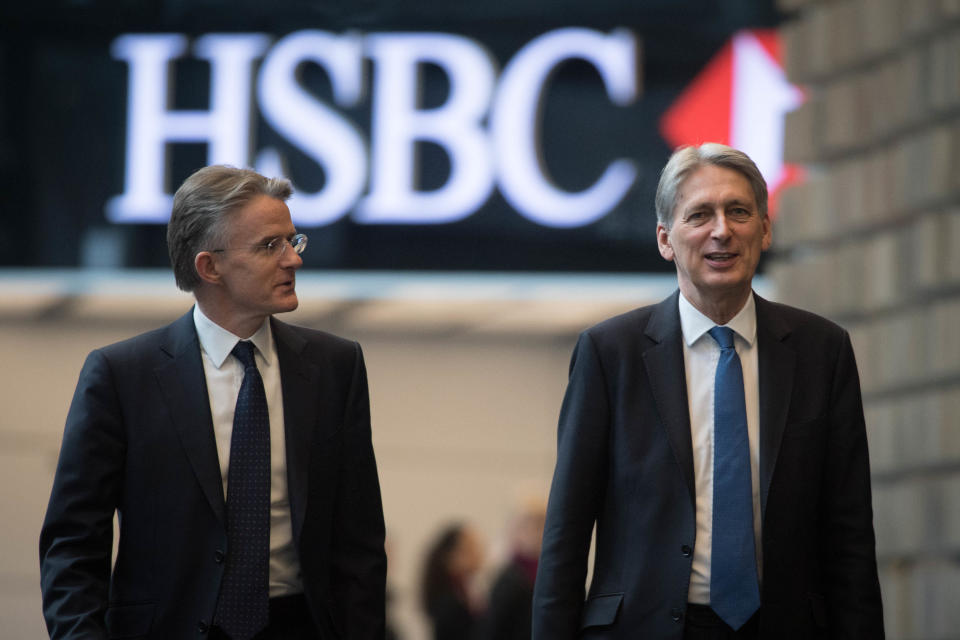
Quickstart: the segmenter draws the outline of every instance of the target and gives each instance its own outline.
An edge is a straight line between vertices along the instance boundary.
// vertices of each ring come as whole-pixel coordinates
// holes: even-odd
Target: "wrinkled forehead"
[[[296,231],[292,221],[289,209],[285,201],[265,194],[260,194],[249,200],[243,205],[232,210],[226,217],[227,233],[233,236],[265,241],[279,236],[288,237],[293,235]]]
[[[693,168],[684,175],[678,183],[675,195],[673,214],[699,206],[729,206],[737,204],[754,208],[758,206],[756,194],[747,176],[736,169],[721,165],[704,163]]]

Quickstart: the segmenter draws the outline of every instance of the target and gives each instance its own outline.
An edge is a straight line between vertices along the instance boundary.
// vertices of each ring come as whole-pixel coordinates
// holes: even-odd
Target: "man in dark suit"
[[[558,454],[534,596],[533,640],[602,639],[841,638],[875,640],[884,636],[876,563],[867,446],[857,371],[848,334],[835,324],[807,312],[762,300],[750,286],[760,255],[772,243],[766,186],[755,164],[745,154],[720,144],[678,149],[663,170],[656,197],[658,246],[662,256],[676,265],[680,290],[660,303],[612,318],[582,333],[575,351],[558,428]],[[584,600],[587,557],[596,524],[594,567],[589,592]]]
[[[43,605],[50,638],[130,638],[383,639],[386,564],[381,499],[371,439],[367,378],[359,344],[324,333],[281,323],[272,314],[296,309],[295,276],[307,238],[295,230],[285,201],[291,194],[290,182],[231,167],[213,166],[196,171],[177,191],[168,230],[168,246],[178,286],[195,294],[196,307],[171,325],[92,352],[83,367],[67,419],[56,475],[40,539]],[[110,570],[114,512],[120,521],[117,556]]]

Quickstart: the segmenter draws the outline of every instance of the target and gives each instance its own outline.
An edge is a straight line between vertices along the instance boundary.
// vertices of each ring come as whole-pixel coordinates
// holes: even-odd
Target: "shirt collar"
[[[218,370],[241,338],[213,322],[201,311],[199,305],[194,305],[193,318],[201,347],[208,356]],[[268,316],[260,328],[249,339],[254,345],[266,364],[270,364],[273,351],[270,347],[272,343],[272,331]]]
[[[681,292],[679,299],[679,313],[684,341],[689,348],[716,324],[692,305]],[[731,329],[752,347],[756,339],[756,306],[752,291],[746,302],[739,312],[725,325]]]

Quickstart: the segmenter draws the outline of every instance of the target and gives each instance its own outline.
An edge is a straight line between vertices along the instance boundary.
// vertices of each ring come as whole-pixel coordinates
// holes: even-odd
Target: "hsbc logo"
[[[564,28],[546,33],[525,44],[497,74],[495,61],[482,44],[466,37],[440,33],[402,33],[338,34],[314,30],[297,31],[275,41],[265,34],[207,34],[191,42],[182,34],[126,34],[112,42],[112,55],[128,65],[128,101],[124,191],[107,202],[107,218],[116,223],[164,223],[168,219],[172,196],[166,192],[168,146],[180,143],[206,143],[208,163],[252,166],[265,175],[286,175],[286,160],[277,148],[257,147],[251,133],[257,110],[262,120],[323,170],[323,187],[313,193],[298,187],[290,206],[295,223],[309,228],[332,223],[347,215],[360,224],[441,224],[459,221],[480,209],[496,188],[519,215],[546,227],[584,226],[604,216],[622,200],[638,175],[635,160],[614,157],[589,186],[573,192],[554,182],[547,172],[538,137],[541,108],[556,68],[572,58],[587,61],[597,72],[610,103],[627,107],[641,95],[638,40],[625,29],[606,33],[584,28]],[[202,110],[170,109],[172,62],[189,55],[209,63],[209,108]],[[450,163],[445,183],[431,190],[418,189],[416,145],[424,141],[439,146]],[[427,63],[441,69],[449,84],[448,96],[441,105],[425,109],[419,105],[420,68]],[[304,62],[318,65],[328,74],[334,104],[326,104],[299,83],[298,70]],[[341,112],[368,100],[371,114],[369,138]],[[364,60],[371,61],[372,78],[366,79]]]
[[[774,213],[778,191],[798,177],[799,168],[783,164],[783,116],[803,103],[803,92],[788,82],[781,64],[781,54],[778,33],[773,30],[738,31],[685,89],[661,119],[660,132],[670,145],[697,144],[707,141],[720,142],[742,150],[754,160],[766,180],[771,197],[770,210]]]
[[[107,219],[117,223],[166,223],[171,206],[167,157],[171,144],[205,143],[207,162],[253,167],[267,175],[288,175],[289,160],[279,148],[258,143],[253,134],[258,117],[318,168],[323,185],[314,192],[297,184],[290,208],[296,225],[316,228],[348,217],[358,224],[445,224],[465,219],[483,207],[496,189],[516,214],[545,227],[574,228],[600,220],[621,203],[643,169],[633,158],[609,157],[601,170],[581,181],[577,191],[556,182],[549,173],[540,134],[543,106],[550,98],[551,80],[560,66],[571,60],[586,61],[597,74],[607,101],[617,109],[635,104],[641,97],[640,44],[632,32],[621,28],[608,33],[586,28],[563,28],[545,33],[524,44],[501,69],[483,44],[465,36],[441,33],[342,33],[303,29],[276,40],[259,33],[206,34],[191,41],[183,34],[125,34],[112,42],[111,54],[129,68],[123,192],[107,201]],[[782,163],[783,116],[801,103],[802,93],[787,82],[779,62],[779,44],[774,31],[741,31],[734,36],[681,93],[656,125],[670,147],[712,140],[733,145],[754,158],[768,182],[772,197],[796,172]],[[209,102],[206,110],[171,109],[174,62],[191,57],[209,64]],[[450,169],[442,185],[422,190],[417,146],[430,143],[443,152]],[[422,107],[422,70],[428,64],[444,74],[449,88],[443,104]],[[300,82],[300,69],[308,63],[324,70],[332,97],[325,102]],[[344,113],[361,107],[370,109],[369,131],[364,131]]]

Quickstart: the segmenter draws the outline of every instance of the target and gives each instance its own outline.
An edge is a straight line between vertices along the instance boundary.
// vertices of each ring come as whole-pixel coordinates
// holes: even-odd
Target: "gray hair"
[[[267,178],[254,171],[223,165],[213,165],[199,169],[186,179],[174,195],[172,212],[167,229],[168,251],[177,286],[184,291],[194,291],[200,280],[195,268],[195,257],[199,252],[212,249],[214,245],[224,242],[228,215],[243,207],[257,196],[264,195],[286,201],[293,193],[291,182],[284,178]]]
[[[714,165],[738,171],[746,178],[752,188],[761,217],[766,217],[768,213],[768,194],[765,180],[754,162],[743,152],[728,146],[716,143],[705,143],[699,146],[682,146],[673,153],[661,173],[655,199],[655,206],[658,223],[669,229],[671,225],[679,189],[691,172],[705,165]]]

